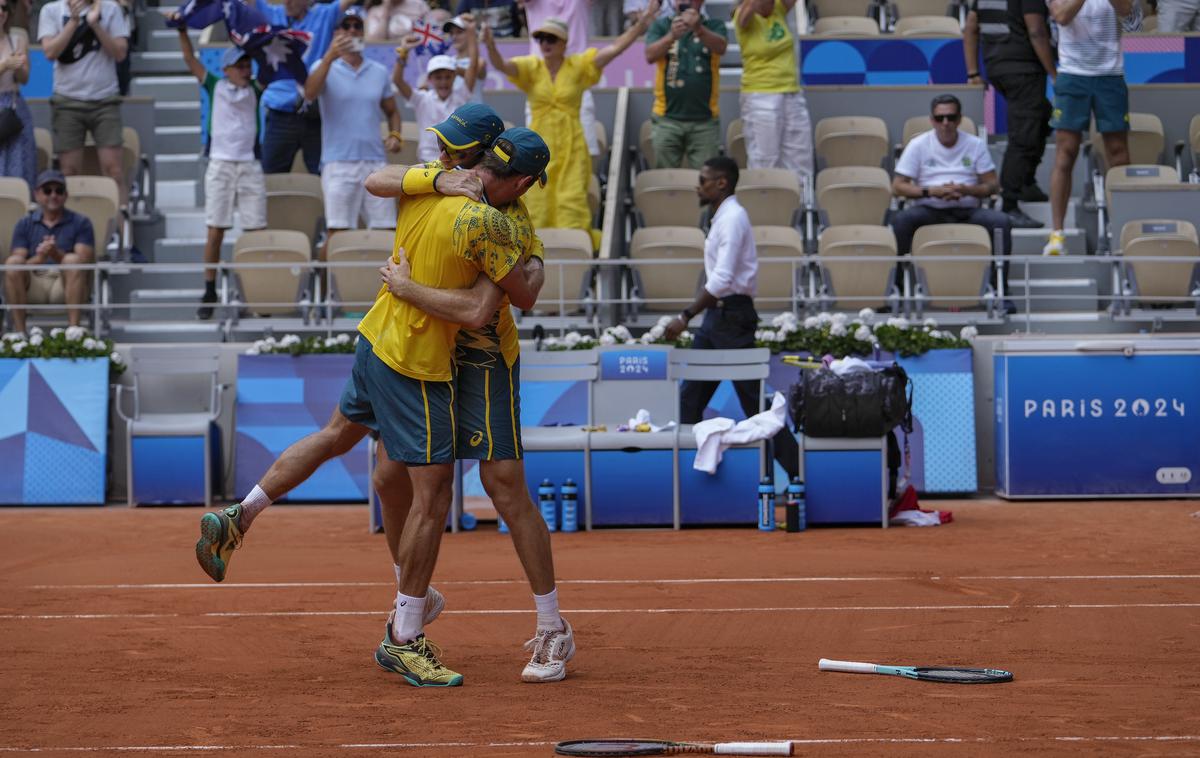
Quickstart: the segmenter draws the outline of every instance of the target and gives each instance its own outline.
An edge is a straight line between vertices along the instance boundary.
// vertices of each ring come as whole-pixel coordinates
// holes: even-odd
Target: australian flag
[[[259,83],[266,85],[275,80],[292,79],[302,84],[306,80],[307,72],[303,57],[311,41],[311,33],[271,25],[263,14],[239,0],[189,0],[179,11],[179,21],[171,22],[172,26],[186,25],[190,28],[201,29],[224,19],[230,40],[252,57],[257,65]]]

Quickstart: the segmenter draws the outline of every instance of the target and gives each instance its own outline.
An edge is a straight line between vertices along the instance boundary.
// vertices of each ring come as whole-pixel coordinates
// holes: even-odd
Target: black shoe
[[[1044,224],[1028,215],[1019,208],[1010,210],[1005,213],[1009,217],[1012,227],[1016,229],[1025,229],[1042,228]]]
[[[202,305],[197,311],[197,317],[201,320],[209,320],[213,317],[214,309],[210,304],[216,303],[218,299],[215,292],[205,292],[202,298]]]
[[[1017,313],[1017,309],[1016,305],[1014,301],[1010,299],[1005,299],[1003,302],[1003,306],[1004,310],[1007,315],[1014,315]]]
[[[1031,184],[1023,187],[1020,191],[1018,199],[1022,202],[1047,202],[1049,199],[1046,193],[1039,187],[1035,184]]]

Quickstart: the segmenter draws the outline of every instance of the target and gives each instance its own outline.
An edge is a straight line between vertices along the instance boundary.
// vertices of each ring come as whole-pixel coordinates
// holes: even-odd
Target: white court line
[[[161,752],[283,750],[384,750],[418,750],[476,748],[534,748],[551,746],[556,743],[545,741],[511,742],[456,742],[393,743],[354,743],[298,745],[187,745],[31,747],[0,746],[0,752],[9,753],[72,752]],[[923,744],[985,744],[1063,742],[1081,743],[1104,742],[1200,742],[1200,735],[1123,735],[1119,736],[1061,736],[992,738],[987,737],[965,738],[946,737],[942,738],[815,738],[789,740],[796,745]]]
[[[1136,574],[1132,575],[1011,575],[942,577],[917,575],[898,577],[869,576],[865,577],[751,577],[729,578],[663,579],[559,579],[557,585],[679,585],[781,583],[858,582],[943,581],[1068,581],[1129,580],[1200,580],[1200,574]],[[262,589],[370,587],[394,586],[394,582],[267,582],[222,584],[207,582],[201,583],[53,584],[29,585],[27,589],[50,590],[73,589]],[[526,580],[459,580],[437,581],[438,586],[526,585]]]
[[[920,605],[751,607],[695,608],[563,609],[565,613],[604,615],[635,614],[774,613],[834,612],[1015,610],[1129,609],[1134,608],[1200,608],[1200,602],[1194,603],[1098,603],[1018,604]],[[385,616],[387,612],[376,610],[357,611],[285,611],[263,612],[209,612],[194,614],[165,613],[155,614],[0,614],[0,620],[80,620],[178,618],[344,617],[367,616]],[[484,616],[530,614],[532,608],[512,609],[445,610],[442,615]]]

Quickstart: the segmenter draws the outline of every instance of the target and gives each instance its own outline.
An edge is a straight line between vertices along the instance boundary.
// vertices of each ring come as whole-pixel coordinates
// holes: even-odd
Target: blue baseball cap
[[[223,53],[221,65],[222,69],[236,65],[239,62],[250,55],[240,48],[235,46],[227,49]]]
[[[426,129],[432,131],[449,147],[456,150],[461,150],[479,145],[490,147],[496,138],[504,129],[503,121],[494,109],[482,103],[467,103],[454,111],[442,122]]]
[[[545,170],[550,160],[550,151],[543,139],[534,131],[525,127],[514,127],[503,132],[497,137],[492,146],[492,152],[514,170],[525,175],[537,177],[542,187],[547,183],[548,177]]]

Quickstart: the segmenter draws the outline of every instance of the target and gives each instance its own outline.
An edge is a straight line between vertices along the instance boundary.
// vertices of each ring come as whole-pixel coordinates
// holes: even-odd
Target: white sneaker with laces
[[[539,630],[533,638],[525,643],[524,648],[533,652],[531,659],[522,672],[522,682],[538,683],[561,681],[566,675],[566,663],[572,659],[576,650],[574,640],[573,629],[564,617],[564,630]]]
[[[445,604],[445,600],[444,595],[430,585],[427,590],[425,611],[423,619],[423,625],[428,625],[434,621],[440,614],[444,608]]]

